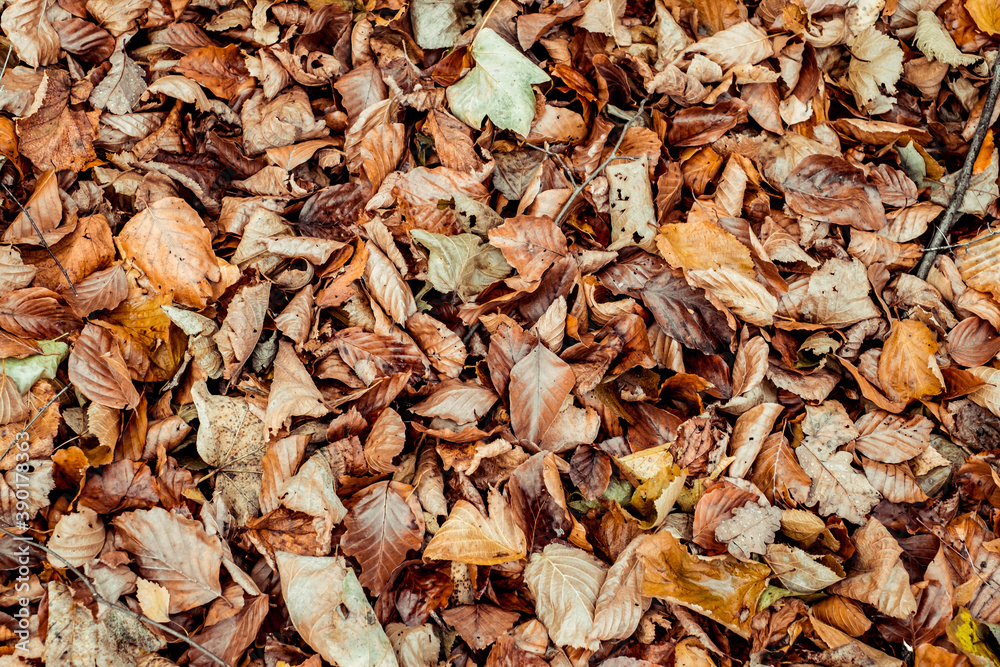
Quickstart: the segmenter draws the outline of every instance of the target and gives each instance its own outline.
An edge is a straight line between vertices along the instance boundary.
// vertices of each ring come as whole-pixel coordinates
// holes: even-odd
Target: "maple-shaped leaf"
[[[515,434],[520,438],[538,444],[560,410],[563,402],[575,384],[575,377],[570,366],[543,345],[538,345],[510,370],[510,405],[511,421]]]
[[[302,639],[328,662],[343,667],[397,667],[397,660],[382,626],[377,622],[375,614],[352,568],[347,565],[342,557],[309,557],[278,551],[276,555],[277,570],[280,576],[282,596],[292,623]]]
[[[383,591],[393,570],[404,560],[408,551],[421,548],[424,525],[422,512],[410,486],[399,482],[377,482],[365,489],[344,520],[346,530],[340,543],[344,553],[356,558],[362,567],[361,582],[377,596]]]
[[[487,520],[471,502],[458,500],[448,517],[428,544],[423,553],[424,559],[445,560],[481,565],[492,565],[522,559],[527,555],[527,544],[524,533],[515,521],[510,506],[496,488],[490,490],[489,499],[490,516]]]
[[[222,551],[218,537],[208,535],[201,523],[157,508],[126,513],[115,518],[114,523],[123,548],[136,556],[140,573],[147,579],[164,586],[170,593],[170,614],[177,613],[197,607],[213,600],[221,594],[219,575],[222,558]]]
[[[464,78],[447,89],[447,97],[450,109],[460,120],[475,128],[481,127],[483,118],[488,116],[497,128],[512,130],[527,137],[535,111],[535,97],[530,85],[550,82],[550,77],[490,28],[483,28],[473,41],[470,52],[477,66]]]
[[[829,587],[828,591],[871,604],[884,614],[898,618],[904,618],[916,611],[916,603],[909,584],[909,578],[900,560],[903,551],[896,540],[878,520],[871,518],[851,537],[857,551],[846,579]]]
[[[227,508],[241,526],[258,514],[261,489],[262,459],[266,450],[264,425],[244,399],[213,395],[209,392],[205,381],[194,384],[191,392],[200,422],[197,438],[197,451],[202,460],[216,469],[215,491],[223,498]]]
[[[596,601],[607,571],[605,566],[590,554],[581,549],[552,542],[541,552],[533,555],[524,572],[525,582],[535,598],[536,612],[539,618],[545,625],[554,644],[578,648],[587,648],[591,642],[587,639],[593,627]]]
[[[664,530],[649,536],[637,550],[644,561],[643,595],[660,598],[683,606],[704,615],[743,637],[750,637],[750,622],[756,613],[760,595],[766,587],[771,570],[765,565],[753,562],[742,563],[728,555],[724,558],[708,559],[693,555],[668,531]]]

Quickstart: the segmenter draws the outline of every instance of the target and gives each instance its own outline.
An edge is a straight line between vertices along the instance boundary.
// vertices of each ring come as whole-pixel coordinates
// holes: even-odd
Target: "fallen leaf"
[[[515,522],[507,502],[495,488],[489,494],[490,518],[484,517],[474,505],[464,500],[458,500],[448,517],[428,544],[424,551],[424,559],[456,561],[478,565],[493,565],[523,559],[527,553],[527,545],[523,531]]]
[[[912,320],[899,320],[892,323],[892,332],[886,342],[879,360],[878,374],[880,383],[890,400],[906,402],[939,394],[944,388],[944,381],[934,356],[938,347],[934,336],[930,329],[920,322]]]
[[[596,601],[607,572],[606,567],[589,554],[578,548],[553,543],[548,545],[541,553],[535,553],[526,567],[524,575],[525,581],[535,598],[538,617],[545,625],[553,642],[558,646],[568,646],[576,648],[587,648],[589,644],[588,636],[593,628]]]

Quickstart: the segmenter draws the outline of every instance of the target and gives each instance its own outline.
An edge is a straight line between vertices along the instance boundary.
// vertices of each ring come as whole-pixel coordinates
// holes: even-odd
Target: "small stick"
[[[945,245],[945,239],[960,216],[959,211],[970,183],[975,162],[977,158],[990,126],[992,117],[1000,91],[1000,52],[994,62],[990,84],[977,127],[948,205],[940,220],[916,270],[915,275],[921,279],[926,279],[935,261],[941,246]]]
[[[113,603],[101,596],[87,576],[80,570],[65,560],[62,556],[28,536],[18,535],[0,526],[0,532],[11,537],[47,554],[50,558],[54,558],[61,562],[65,567],[78,576],[88,588],[96,601],[132,616],[161,630],[201,652],[210,659],[224,667],[231,667],[222,658],[193,640],[164,624],[154,621],[141,613],[135,612],[126,606],[117,603]]]
[[[45,249],[55,262],[66,279],[74,295],[79,296],[76,289],[66,270],[58,259],[45,239],[43,234],[29,212],[6,186],[0,181],[0,186],[17,205],[28,219],[33,228]]]
[[[588,184],[606,168],[614,159],[618,159],[617,152],[620,147],[629,128],[639,117],[642,113],[649,98],[645,97],[641,102],[638,109],[631,119],[625,124],[617,141],[610,154],[583,182],[576,186],[572,193],[555,218],[555,224],[559,226],[575,200],[582,192]]]

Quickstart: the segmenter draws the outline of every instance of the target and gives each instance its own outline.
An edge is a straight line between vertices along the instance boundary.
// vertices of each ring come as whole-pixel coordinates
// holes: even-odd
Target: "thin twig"
[[[576,186],[570,196],[557,215],[555,219],[555,224],[559,226],[575,200],[583,191],[588,184],[595,178],[615,159],[622,159],[616,154],[620,147],[629,128],[641,115],[648,100],[648,96],[640,102],[639,107],[634,115],[628,121],[622,129],[621,133],[616,143],[608,157],[589,175],[585,178],[583,182]]]
[[[12,447],[21,437],[26,436],[28,430],[42,414],[44,414],[50,406],[73,386],[69,383],[59,392],[48,401],[35,415],[15,436],[2,455],[0,455],[0,460],[3,460]]]
[[[922,279],[926,279],[939,251],[939,247],[943,246],[946,238],[960,215],[959,211],[970,183],[975,163],[990,126],[993,114],[1000,91],[1000,54],[999,52],[994,64],[989,88],[977,127],[948,205],[940,220],[917,268],[915,274]]]
[[[102,596],[87,576],[80,570],[65,560],[62,556],[28,536],[18,535],[0,526],[0,532],[11,537],[47,554],[50,558],[54,558],[75,574],[87,587],[96,601],[134,617],[161,630],[201,652],[215,662],[226,667],[231,667],[222,658],[185,635],[164,624],[158,622],[121,604],[111,602]]]
[[[528,143],[525,143],[526,146],[549,156],[553,158],[558,163],[564,174],[569,180],[574,187],[577,185],[575,177],[571,169],[565,162],[562,155],[559,154],[544,147]]]
[[[66,270],[58,259],[45,239],[43,234],[28,210],[27,210],[7,187],[7,186],[0,181],[0,186],[17,205],[28,219],[33,228],[45,249],[55,262],[66,279],[75,297],[79,295],[76,289]]]

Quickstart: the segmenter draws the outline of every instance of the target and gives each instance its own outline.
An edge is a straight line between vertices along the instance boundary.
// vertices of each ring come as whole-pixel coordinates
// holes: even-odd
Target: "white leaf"
[[[976,56],[962,53],[944,27],[940,18],[932,11],[921,11],[917,13],[918,23],[915,38],[915,44],[928,59],[942,62],[955,67],[972,65],[981,59]]]
[[[874,115],[882,114],[891,110],[895,98],[882,94],[882,87],[891,94],[896,91],[895,85],[902,74],[903,53],[896,39],[880,32],[871,26],[860,33],[850,45],[851,59],[848,69],[847,86],[854,94],[856,102],[861,110]]]

